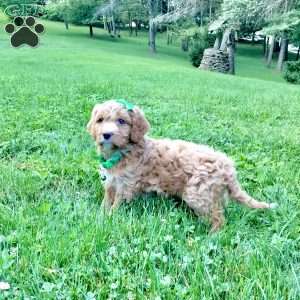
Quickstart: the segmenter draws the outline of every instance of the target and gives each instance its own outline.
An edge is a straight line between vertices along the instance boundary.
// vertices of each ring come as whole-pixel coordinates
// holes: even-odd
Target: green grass
[[[247,77],[257,78],[270,81],[285,82],[280,72],[276,71],[275,67],[276,65],[277,56],[278,55],[274,54],[274,60],[272,66],[272,68],[268,69],[263,55],[263,49],[262,45],[254,45],[254,46],[247,44],[239,44],[237,48],[237,57],[236,61],[237,67],[237,72],[236,72],[238,76]]]
[[[63,29],[63,24],[45,22],[47,30],[38,49],[12,49],[5,34],[0,35],[0,129],[0,281],[8,282],[12,287],[5,292],[0,291],[0,299],[117,299],[221,299],[299,299],[300,289],[300,184],[300,118],[300,89],[279,81],[277,74],[260,66],[260,57],[250,54],[251,49],[241,49],[236,72],[242,76],[258,74],[271,81],[230,76],[200,71],[190,66],[185,55],[175,47],[168,48],[163,40],[159,40],[158,55],[149,55],[144,38],[128,38],[125,33],[121,40],[112,40],[99,30],[93,40],[88,37],[86,28],[71,27],[69,33]],[[244,188],[255,197],[262,200],[278,202],[280,206],[276,211],[254,211],[231,202],[226,210],[227,224],[218,234],[208,235],[209,226],[194,216],[183,204],[150,194],[124,206],[109,219],[100,214],[100,204],[103,194],[97,172],[98,165],[93,144],[85,129],[93,104],[111,98],[126,98],[142,107],[151,123],[151,136],[179,138],[210,145],[227,153],[236,161],[240,180]]]

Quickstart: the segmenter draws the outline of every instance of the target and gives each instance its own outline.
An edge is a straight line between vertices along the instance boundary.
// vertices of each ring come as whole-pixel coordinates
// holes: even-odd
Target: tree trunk
[[[201,28],[203,26],[203,22],[204,12],[204,5],[203,0],[200,0],[200,22]]]
[[[121,22],[116,22],[116,34],[119,39],[121,37],[120,33],[120,29],[121,25],[120,27]]]
[[[269,37],[266,38],[265,50],[264,55],[266,61],[268,58],[269,43]]]
[[[286,43],[285,50],[285,54],[284,61],[287,61],[289,58],[288,45],[289,47],[289,42],[288,38]]]
[[[90,37],[93,37],[93,29],[92,24],[89,24],[89,31]]]
[[[282,35],[281,40],[281,44],[280,51],[278,59],[277,68],[278,71],[281,71],[283,67],[283,63],[284,61],[286,48],[287,40],[287,34],[285,31]]]
[[[275,36],[271,36],[271,38],[269,50],[267,62],[267,66],[270,67],[271,67],[273,55],[275,43]]]
[[[154,53],[156,52],[156,26],[152,20],[151,18],[149,21],[149,47],[151,52]]]
[[[233,75],[235,74],[235,41],[234,32],[232,31],[229,35],[227,46],[228,47],[229,63],[230,68],[229,73]]]
[[[253,47],[255,43],[255,31],[254,33],[253,31],[252,36],[251,43]]]
[[[182,39],[181,42],[181,49],[185,52],[187,52],[189,48],[188,39],[187,37],[186,37]]]
[[[111,19],[112,29],[113,35],[115,38],[116,34],[116,26],[114,16],[114,14],[112,14]]]
[[[138,20],[135,20],[135,36],[138,36]]]
[[[297,62],[299,60],[300,52],[300,47],[299,45],[297,53],[296,60]]]
[[[109,35],[111,35],[111,22],[106,22],[106,24],[107,30]]]
[[[214,0],[209,0],[209,19],[211,22],[212,18],[212,1]]]
[[[149,15],[149,47],[151,52],[154,53],[156,52],[156,37],[157,27],[155,23],[154,22],[155,17],[157,16],[159,7],[158,6],[159,1],[155,0],[147,0],[148,11]]]
[[[166,28],[167,34],[167,45],[171,44],[170,43],[169,29],[169,27],[167,24],[167,30]]]
[[[129,33],[131,37],[132,35],[132,31],[133,33],[132,27],[132,23],[131,14],[132,13],[128,12],[129,26]]]
[[[217,33],[216,39],[214,45],[214,49],[218,50],[220,48],[221,42],[221,37],[219,33]]]
[[[167,45],[171,44],[170,43],[170,42],[169,27],[167,23],[166,27],[167,37]],[[169,13],[170,9],[170,1],[167,1],[167,13]]]
[[[107,30],[107,23],[106,18],[104,15],[103,18],[104,30]]]
[[[115,9],[114,5],[114,1],[112,0],[110,0],[110,19],[111,27],[112,37],[116,37],[116,27],[114,15],[114,9]]]
[[[114,26],[114,25],[112,21],[110,21],[111,35],[111,37],[115,37],[114,31],[115,33]]]
[[[168,28],[167,39],[167,45],[169,45],[173,43],[173,37],[172,32],[171,34]]]
[[[274,51],[275,53],[280,52],[280,46],[279,41],[275,40]]]
[[[237,45],[236,41],[238,41],[238,36],[237,31],[233,31],[232,34],[232,43],[234,51],[235,53],[236,51],[236,46],[237,48],[236,44]]]
[[[227,43],[229,38],[230,32],[229,28],[228,30],[227,28],[223,34],[222,41],[220,46],[220,50],[225,51],[227,47]]]
[[[69,24],[67,20],[65,19],[64,18],[64,22],[66,30],[70,29],[69,28]]]

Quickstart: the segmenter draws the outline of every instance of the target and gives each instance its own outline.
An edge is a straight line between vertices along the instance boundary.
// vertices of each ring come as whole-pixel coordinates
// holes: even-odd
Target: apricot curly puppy
[[[277,205],[263,202],[258,202],[242,190],[236,177],[236,173],[233,162],[224,154],[203,145],[199,145],[180,140],[158,139],[153,139],[145,136],[150,127],[144,115],[139,108],[122,99],[108,101],[101,104],[96,104],[92,112],[90,121],[87,126],[88,130],[94,139],[101,154],[101,163],[100,174],[105,180],[105,194],[103,202],[104,208],[110,212],[118,207],[124,201],[130,201],[140,193],[153,191],[164,194],[180,196],[186,203],[198,215],[208,216],[212,224],[212,231],[218,230],[224,222],[223,209],[225,195],[229,193],[230,197],[250,207],[260,209],[273,208]]]

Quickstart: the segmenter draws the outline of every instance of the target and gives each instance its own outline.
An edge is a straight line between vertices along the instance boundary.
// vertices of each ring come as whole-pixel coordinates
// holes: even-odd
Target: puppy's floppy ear
[[[132,126],[130,136],[131,141],[135,142],[133,143],[138,143],[150,129],[150,125],[146,118],[145,118],[144,114],[139,108],[135,107],[134,108],[131,112],[130,111]]]
[[[91,115],[91,116],[86,128],[89,133],[93,136],[94,136],[93,130],[93,126],[95,122],[95,118],[99,110],[99,104],[96,104],[93,109]]]

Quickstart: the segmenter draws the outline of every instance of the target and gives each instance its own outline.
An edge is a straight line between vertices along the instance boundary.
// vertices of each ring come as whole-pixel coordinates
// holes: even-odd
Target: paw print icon
[[[10,39],[12,47],[19,47],[23,45],[27,45],[31,47],[36,47],[39,43],[39,34],[43,33],[45,29],[42,24],[36,22],[35,18],[31,16],[25,17],[18,16],[14,18],[13,23],[6,24],[5,29],[6,32],[11,35]]]

